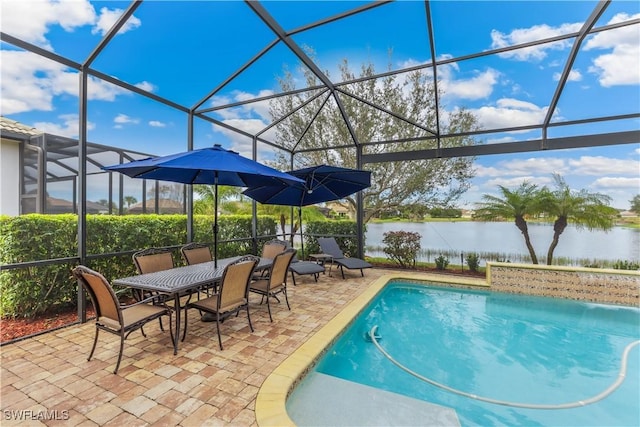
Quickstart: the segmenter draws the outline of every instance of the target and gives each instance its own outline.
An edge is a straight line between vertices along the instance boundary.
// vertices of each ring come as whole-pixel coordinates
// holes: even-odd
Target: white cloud
[[[2,3],[1,23],[2,31],[26,41],[50,50],[54,50],[45,36],[51,25],[59,25],[66,31],[71,32],[77,27],[93,24],[96,18],[94,7],[86,0],[72,1],[40,1],[36,0],[24,1],[4,1]]]
[[[0,62],[2,78],[0,82],[0,109],[3,115],[13,114],[35,110],[46,111],[53,111],[54,96],[78,96],[79,76],[77,72],[51,60],[28,52],[18,51],[0,50]],[[90,76],[88,80],[87,94],[88,100],[114,101],[118,95],[127,95],[131,93],[117,86]]]
[[[154,127],[158,127],[162,128],[166,127],[166,124],[162,122],[154,120],[148,122],[149,126]]]
[[[570,70],[569,75],[567,79],[567,81],[581,81],[582,79],[582,75],[579,70]],[[553,78],[555,81],[559,81],[561,76],[561,73],[554,73]]]
[[[496,106],[486,106],[470,110],[478,119],[480,124],[486,129],[491,129],[529,125],[542,123],[547,113],[548,107],[539,107],[532,103],[511,98],[503,98],[498,100]]]
[[[229,120],[224,120],[224,124],[225,123],[236,128],[244,131],[250,134],[254,135],[261,131],[266,127],[266,123],[259,119],[231,119]]]
[[[640,30],[637,24],[598,33],[590,37],[585,44],[583,50],[588,51],[598,49],[610,50],[610,53],[603,54],[593,59],[589,72],[596,74],[602,87],[609,87],[619,85],[640,85],[640,43]],[[607,24],[612,24],[640,18],[640,13],[632,16],[622,13],[614,16]]]
[[[148,92],[153,92],[156,90],[156,86],[151,83],[147,82],[148,81],[144,81],[133,85],[136,87],[140,89],[144,90]]]
[[[92,30],[92,34],[96,34],[105,35],[113,26],[123,13],[123,10],[119,9],[114,9],[110,10],[105,7],[100,9],[100,15],[97,20],[95,26]],[[131,16],[118,32],[120,34],[136,28],[141,25],[141,21],[136,16]]]
[[[507,34],[501,32],[496,30],[491,30],[491,37],[492,41],[491,48],[496,49],[535,41],[575,32],[581,29],[582,23],[566,23],[556,27],[549,26],[545,24],[541,25],[537,25],[527,28],[516,29]],[[508,58],[512,58],[520,61],[541,60],[547,56],[547,51],[552,50],[564,50],[568,48],[572,45],[573,39],[554,42],[506,52],[500,54],[501,57]]]
[[[58,25],[68,32],[72,32],[80,27],[91,25],[93,34],[104,34],[115,22],[122,13],[121,9],[110,9],[103,7],[98,15],[90,2],[85,0],[30,0],[26,1],[12,0],[2,0],[2,12],[0,16],[0,23],[3,32],[52,51],[54,50],[46,36],[52,26]],[[133,15],[118,33],[122,33],[141,26],[141,21]]]
[[[438,69],[446,69],[450,72],[438,74],[442,79],[439,84],[444,91],[446,97],[453,97],[461,99],[466,99],[475,100],[489,97],[493,93],[493,88],[496,84],[500,76],[499,72],[490,68],[482,72],[478,72],[475,77],[468,79],[455,79],[450,71],[451,67],[444,66]]]
[[[518,140],[512,136],[503,136],[505,137],[495,138],[490,138],[486,140],[487,144],[504,143],[514,142]]]
[[[244,104],[239,106],[215,111],[223,120],[246,119],[262,119],[267,122],[271,122],[272,118],[270,112],[269,101],[265,100]],[[234,91],[231,96],[213,96],[209,103],[212,107],[231,103],[247,101],[261,97],[270,96],[275,93],[271,90],[260,90],[257,94],[241,91]]]
[[[569,159],[569,165],[573,174],[588,175],[602,175],[613,174],[627,176],[638,176],[640,173],[640,161],[627,159],[618,159],[599,156],[583,156],[578,159]]]
[[[124,114],[118,114],[114,119],[114,123],[121,124],[137,124],[141,121],[140,120],[136,118],[132,118]]]
[[[59,115],[60,122],[56,123],[48,122],[37,122],[33,124],[34,127],[47,133],[72,138],[79,138],[79,119],[77,114],[67,114],[65,115]],[[95,124],[88,121],[87,124],[87,130],[91,130],[95,129]]]
[[[631,178],[615,177],[603,177],[595,180],[592,185],[593,187],[602,189],[606,190],[611,189],[618,189],[633,190],[636,192],[640,192],[640,177]]]
[[[501,177],[488,180],[483,184],[483,188],[489,188],[492,190],[496,190],[496,187],[501,186],[511,189],[519,187],[525,181],[529,183],[541,186],[549,185],[553,181],[552,178],[544,176],[524,175],[525,176],[520,176],[508,178]]]
[[[516,176],[522,182],[523,176],[546,175],[550,175],[555,172],[564,174],[567,170],[567,166],[564,160],[559,158],[529,158],[527,159],[521,159],[497,162],[493,167],[487,167],[480,165],[476,166],[476,177],[499,177]]]

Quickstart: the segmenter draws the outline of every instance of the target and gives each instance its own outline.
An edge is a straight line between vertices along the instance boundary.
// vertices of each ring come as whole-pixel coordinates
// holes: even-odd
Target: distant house
[[[461,212],[461,217],[464,218],[472,218],[475,213],[475,210],[466,209],[462,209]]]
[[[180,202],[174,200],[164,198],[158,199],[158,214],[180,214],[185,212],[183,206]],[[146,199],[146,211],[143,211],[143,203],[139,202],[131,205],[128,209],[129,214],[155,213],[156,211],[155,199]]]
[[[46,213],[49,214],[72,213],[77,213],[78,209],[74,209],[73,203],[67,200],[56,198],[51,197],[47,197],[46,202]],[[108,207],[94,202],[86,201],[86,212],[89,214],[104,214],[108,213]]]
[[[349,209],[336,202],[330,202],[326,204],[326,207],[335,213],[339,218],[350,219],[352,220],[355,219],[355,213],[350,211]]]

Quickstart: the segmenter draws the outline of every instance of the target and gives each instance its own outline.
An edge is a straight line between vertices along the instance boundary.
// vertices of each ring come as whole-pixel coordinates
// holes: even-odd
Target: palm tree
[[[596,229],[607,231],[614,227],[618,211],[614,208],[609,206],[611,199],[608,195],[597,193],[590,193],[585,190],[572,191],[560,175],[554,174],[553,176],[557,187],[553,192],[545,188],[540,192],[545,211],[551,218],[555,217],[553,238],[547,253],[547,265],[551,265],[554,251],[558,244],[560,235],[564,232],[570,220],[578,229],[586,227],[589,231]]]
[[[122,199],[126,202],[128,208],[133,204],[137,203],[137,199],[135,197],[131,196],[126,196]]]
[[[194,214],[213,214],[214,207],[215,187],[214,185],[208,185],[200,184],[194,186],[194,190],[200,197],[199,201],[194,202]],[[241,188],[232,186],[224,186],[220,185],[218,188],[218,199],[220,203],[219,209],[223,207],[225,203],[232,199],[239,197]]]
[[[476,218],[489,221],[509,219],[513,218],[516,226],[521,232],[523,236],[533,264],[538,264],[538,260],[530,239],[526,217],[536,215],[541,212],[540,197],[541,192],[536,185],[524,181],[518,188],[513,191],[503,186],[499,186],[502,197],[486,194],[482,196],[483,202],[479,203],[475,215]]]
[[[631,206],[630,210],[638,215],[640,215],[640,194],[637,195],[636,194],[630,202]]]

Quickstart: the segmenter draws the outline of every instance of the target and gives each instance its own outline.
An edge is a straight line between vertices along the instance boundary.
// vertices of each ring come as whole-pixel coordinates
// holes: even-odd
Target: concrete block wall
[[[550,266],[543,265],[502,263],[488,262],[487,267],[487,280],[492,290],[503,292],[562,298],[609,304],[615,304],[640,307],[640,271],[572,267]]]

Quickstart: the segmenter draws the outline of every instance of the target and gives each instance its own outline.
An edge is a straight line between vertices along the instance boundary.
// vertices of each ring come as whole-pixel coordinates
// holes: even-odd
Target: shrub
[[[449,262],[448,258],[442,255],[439,255],[435,260],[436,268],[439,270],[445,270],[449,264]]]
[[[416,263],[417,255],[420,249],[420,243],[421,235],[415,232],[395,231],[390,231],[383,234],[383,243],[385,246],[383,249],[384,253],[403,268],[414,268]]]
[[[320,248],[317,242],[317,237],[323,237],[334,236],[339,246],[346,256],[357,256],[358,242],[357,234],[358,234],[356,221],[344,220],[338,221],[310,221],[303,224],[304,230],[304,242],[305,256],[308,254],[321,253]],[[304,259],[302,255],[298,253],[298,258]]]
[[[466,263],[471,271],[476,273],[479,269],[480,263],[479,256],[477,253],[473,252],[472,253],[468,253],[466,256]]]
[[[632,261],[622,260],[617,260],[613,265],[613,269],[626,270],[640,270],[640,264],[636,262]]]
[[[0,317],[32,317],[55,309],[76,306],[78,285],[71,275],[71,270],[78,262],[78,217],[72,214],[54,215],[29,214],[16,217],[0,216],[0,265],[37,261],[58,260],[41,264],[0,270]],[[148,247],[174,247],[174,259],[179,266],[181,262],[178,247],[186,242],[186,215],[110,215],[87,215],[87,266],[101,272],[109,280],[136,274],[131,258],[131,252]],[[251,238],[251,216],[225,216],[219,217],[220,229],[218,256],[222,258],[250,253],[254,253],[254,243]],[[194,241],[210,243],[212,239],[212,217],[197,214],[194,218]],[[276,234],[276,221],[271,217],[258,216],[258,236],[272,235]],[[235,242],[224,241],[241,238],[247,239]]]

